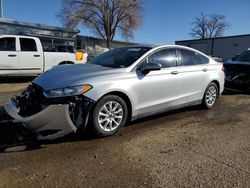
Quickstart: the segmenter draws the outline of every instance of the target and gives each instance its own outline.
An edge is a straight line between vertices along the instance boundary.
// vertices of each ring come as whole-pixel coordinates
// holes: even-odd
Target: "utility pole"
[[[0,18],[3,18],[3,0],[0,0]]]

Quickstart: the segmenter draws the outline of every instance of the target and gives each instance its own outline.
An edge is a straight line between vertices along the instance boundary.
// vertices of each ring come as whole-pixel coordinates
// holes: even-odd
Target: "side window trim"
[[[180,48],[176,48],[177,62],[177,67],[184,66],[182,65],[181,64],[181,57]]]

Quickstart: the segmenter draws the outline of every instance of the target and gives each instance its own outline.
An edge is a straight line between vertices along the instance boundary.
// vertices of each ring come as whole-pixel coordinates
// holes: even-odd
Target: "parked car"
[[[89,63],[85,64],[58,66],[49,70],[34,80],[30,86],[20,96],[11,99],[5,107],[9,115],[25,124],[25,126],[38,134],[38,139],[52,139],[60,137],[78,129],[82,129],[88,124],[95,132],[98,136],[109,136],[114,134],[128,122],[143,117],[175,109],[193,105],[201,105],[207,108],[212,108],[224,89],[224,78],[223,65],[214,61],[213,59],[198,51],[190,48],[179,46],[135,46],[115,49],[105,53],[95,58]]]
[[[76,56],[74,52],[44,52],[39,38],[33,37],[14,35],[0,35],[0,76],[22,76],[37,75],[42,73],[56,65],[67,64],[75,64],[80,63],[82,64],[86,62],[86,59],[76,59]],[[57,50],[66,50],[61,48]]]
[[[231,60],[224,63],[225,73],[225,85],[226,89],[231,90],[239,91],[250,92],[250,50],[247,50],[236,56]]]

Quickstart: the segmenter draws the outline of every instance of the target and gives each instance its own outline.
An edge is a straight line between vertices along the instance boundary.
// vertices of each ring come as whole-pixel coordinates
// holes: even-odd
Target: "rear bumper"
[[[36,133],[37,135],[38,140],[50,140],[62,137],[68,134],[77,130],[77,128],[73,123],[70,117],[69,112],[69,106],[68,104],[64,104],[52,105],[49,106],[43,110],[33,115],[27,117],[23,117],[18,114],[19,110],[14,100],[10,99],[8,103],[5,106],[7,113],[15,119],[21,122],[25,125],[25,127],[32,131]]]
[[[241,91],[245,91],[250,90],[250,81],[244,81],[244,82],[240,80],[235,80],[231,81],[227,80],[225,82],[225,88],[228,89]]]

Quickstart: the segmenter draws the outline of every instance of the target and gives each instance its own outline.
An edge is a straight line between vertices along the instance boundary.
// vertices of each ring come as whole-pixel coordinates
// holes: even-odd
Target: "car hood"
[[[90,84],[85,82],[90,79],[94,79],[99,76],[116,74],[121,72],[125,72],[125,68],[112,68],[91,64],[76,64],[74,65],[60,65],[53,68],[47,71],[38,77],[34,80],[33,81],[34,84],[38,85],[44,89],[47,90],[53,89],[62,88],[70,86],[74,86],[84,84]]]

